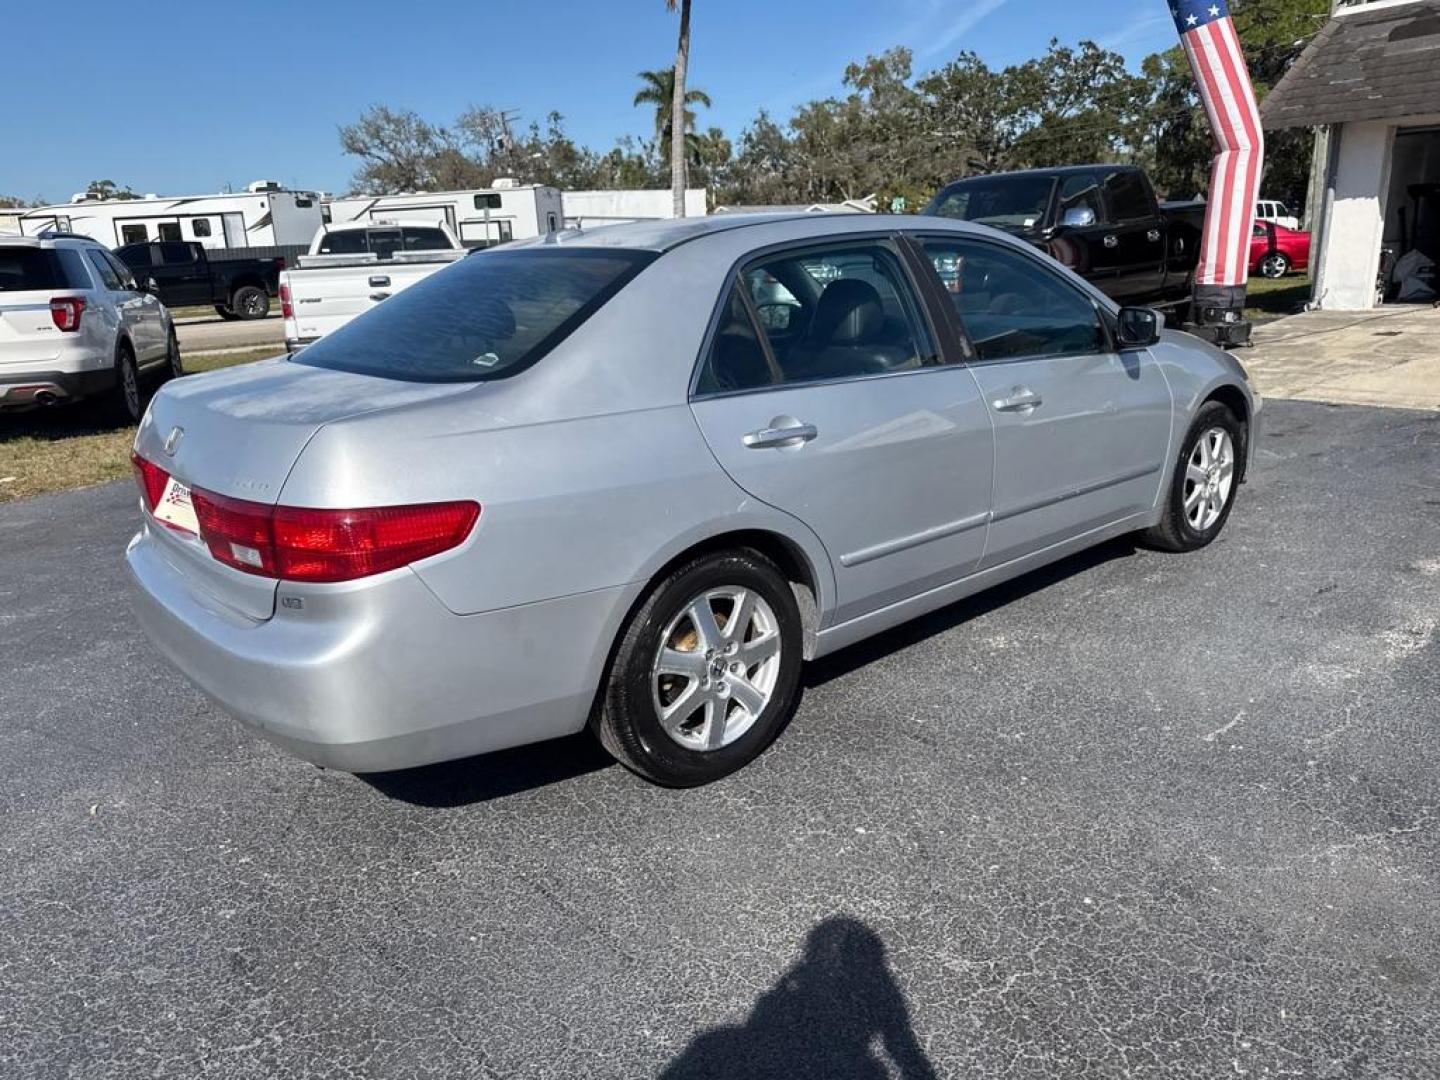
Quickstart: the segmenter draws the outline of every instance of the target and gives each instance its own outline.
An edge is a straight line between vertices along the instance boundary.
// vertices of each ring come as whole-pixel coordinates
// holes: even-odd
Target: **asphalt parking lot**
[[[644,785],[579,739],[397,776],[362,778],[312,769],[251,738],[171,672],[130,625],[121,556],[137,511],[124,483],[0,507],[0,1077],[922,1077],[1437,1077],[1440,1061],[1440,414],[1271,401],[1259,467],[1219,543],[1196,556],[1157,555],[1116,542],[816,665],[792,726],[756,765],[710,789],[671,793]]]

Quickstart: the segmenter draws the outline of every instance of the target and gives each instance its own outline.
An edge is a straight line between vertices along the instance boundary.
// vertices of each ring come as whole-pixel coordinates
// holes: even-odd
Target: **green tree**
[[[123,186],[118,185],[112,180],[106,179],[102,180],[93,180],[86,186],[86,192],[97,194],[103,199],[132,200],[140,197],[127,185]]]
[[[671,149],[674,133],[675,69],[641,71],[638,76],[642,82],[641,89],[634,96],[633,103],[636,107],[652,106],[654,110],[654,134],[660,153],[674,164]],[[696,87],[685,90],[684,98],[686,107],[683,112],[683,135],[686,164],[697,162],[700,150],[700,143],[695,131],[697,119],[695,111],[687,106],[695,105],[710,107],[713,102],[706,92]]]
[[[691,0],[666,0],[667,11],[675,12],[678,8],[680,15],[676,60],[672,73],[672,95],[669,139],[671,170],[671,181],[674,217],[685,217],[686,167],[690,149],[685,145],[687,134],[693,126],[693,122],[686,123],[685,115],[691,92],[687,91],[687,80],[690,43]],[[704,104],[710,105],[707,97]]]

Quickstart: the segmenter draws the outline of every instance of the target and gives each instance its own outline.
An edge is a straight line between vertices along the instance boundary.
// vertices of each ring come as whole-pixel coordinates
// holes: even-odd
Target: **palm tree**
[[[675,217],[685,217],[686,160],[683,148],[686,130],[690,130],[685,118],[686,106],[691,100],[686,88],[690,35],[691,0],[678,0],[680,23],[676,60],[673,72],[673,93],[671,111],[671,174]],[[667,11],[677,10],[677,0],[666,0]],[[706,106],[710,104],[708,96],[703,99]]]
[[[634,98],[635,106],[652,105],[655,109],[655,132],[662,154],[669,158],[673,139],[674,69],[665,69],[639,72],[643,85]],[[685,158],[693,161],[697,155],[698,140],[695,131],[697,117],[693,110],[686,108],[683,115]],[[685,95],[685,105],[711,106],[712,102],[708,94],[701,89],[688,89]]]

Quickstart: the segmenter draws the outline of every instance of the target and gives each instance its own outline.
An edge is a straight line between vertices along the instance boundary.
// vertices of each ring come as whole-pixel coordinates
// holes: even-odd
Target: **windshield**
[[[438,382],[486,380],[513,374],[538,360],[576,329],[655,257],[653,253],[616,249],[550,248],[480,251],[428,277],[328,335],[296,356],[294,361],[312,366],[412,381]]]
[[[1056,179],[1048,176],[1017,177],[1004,175],[965,180],[945,188],[926,211],[932,215],[962,220],[1004,229],[1016,230],[1032,228],[1042,223],[1048,212]]]

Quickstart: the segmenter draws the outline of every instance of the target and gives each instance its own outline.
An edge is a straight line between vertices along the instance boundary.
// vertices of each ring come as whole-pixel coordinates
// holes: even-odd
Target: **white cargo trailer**
[[[77,193],[69,203],[27,209],[15,219],[21,233],[33,236],[51,230],[90,237],[110,247],[153,241],[196,242],[210,250],[306,246],[323,222],[320,193],[285,189],[271,181],[257,181],[245,192],[169,197],[150,195],[127,200],[101,199],[93,193]]]
[[[375,196],[360,196],[332,199],[327,206],[329,224],[336,225],[369,221],[380,222],[403,219],[408,222],[425,221],[447,225],[466,247],[490,247],[513,240],[531,238],[559,231],[564,228],[564,210],[560,191],[550,186],[497,182],[492,188]]]

